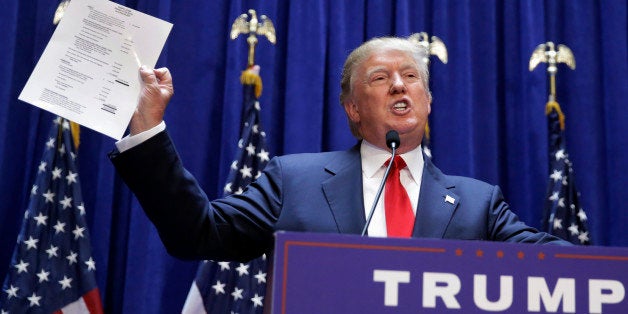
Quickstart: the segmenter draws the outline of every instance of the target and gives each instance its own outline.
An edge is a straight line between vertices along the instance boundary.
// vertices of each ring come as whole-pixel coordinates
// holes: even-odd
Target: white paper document
[[[110,1],[100,0],[72,0],[63,17],[20,95],[19,99],[118,140],[122,138],[137,104],[142,82],[139,73],[139,66],[144,65],[154,67],[171,29],[172,24]]]

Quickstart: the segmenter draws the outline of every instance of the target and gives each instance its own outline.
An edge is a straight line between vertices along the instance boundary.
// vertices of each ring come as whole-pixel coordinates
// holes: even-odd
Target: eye
[[[419,78],[418,74],[414,72],[409,72],[404,74],[404,77],[409,80],[418,80]]]
[[[377,85],[381,85],[386,83],[388,79],[388,76],[384,74],[376,74],[370,77],[370,84]]]

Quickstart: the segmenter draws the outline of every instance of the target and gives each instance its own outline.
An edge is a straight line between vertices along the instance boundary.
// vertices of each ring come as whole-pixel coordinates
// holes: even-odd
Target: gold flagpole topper
[[[529,71],[532,71],[541,62],[549,64],[547,70],[549,77],[550,93],[548,97],[548,101],[546,105],[546,115],[555,110],[558,115],[561,130],[564,130],[565,126],[565,117],[556,99],[556,74],[558,70],[557,65],[559,63],[564,63],[573,70],[576,68],[575,58],[571,50],[566,46],[561,44],[557,45],[558,50],[555,50],[555,44],[552,42],[546,42],[537,46],[533,52],[529,62]]]
[[[421,32],[419,33],[414,33],[407,38],[412,42],[423,48],[425,51],[426,56],[423,61],[429,65],[430,61],[429,56],[434,55],[438,57],[445,65],[448,61],[448,56],[447,49],[443,41],[439,37],[435,36],[431,36],[431,43],[429,40],[429,35],[425,32]]]
[[[249,45],[248,62],[248,66],[250,67],[254,65],[254,61],[255,47],[258,42],[257,35],[266,36],[269,41],[274,45],[276,41],[276,38],[274,25],[271,20],[264,15],[260,16],[261,22],[258,22],[257,16],[255,10],[250,9],[248,12],[252,18],[247,22],[248,15],[245,13],[236,18],[232,25],[231,34],[231,39],[234,40],[241,34],[249,34],[247,41]]]
[[[536,66],[541,62],[548,63],[547,71],[550,78],[550,90],[549,101],[555,101],[556,99],[555,77],[557,72],[557,63],[564,63],[573,70],[575,69],[576,65],[575,58],[571,50],[566,46],[561,44],[557,45],[558,50],[555,50],[555,44],[552,42],[546,42],[537,46],[533,52],[529,62],[529,71],[533,71]]]

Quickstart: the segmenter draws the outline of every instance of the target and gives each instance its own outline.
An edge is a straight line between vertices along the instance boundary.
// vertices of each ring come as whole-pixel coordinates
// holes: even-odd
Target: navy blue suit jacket
[[[346,151],[289,155],[273,158],[264,170],[262,175],[241,194],[210,201],[191,174],[185,169],[166,131],[123,153],[112,152],[110,157],[118,172],[136,196],[149,218],[156,226],[161,238],[170,254],[185,259],[249,260],[272,249],[273,233],[278,230],[358,234],[362,231],[365,221],[362,187],[361,160],[358,145]],[[510,210],[498,187],[470,178],[445,175],[426,158],[421,186],[413,237],[540,243],[554,242],[564,244],[556,238],[526,225]],[[454,199],[453,203],[446,201],[447,194]]]

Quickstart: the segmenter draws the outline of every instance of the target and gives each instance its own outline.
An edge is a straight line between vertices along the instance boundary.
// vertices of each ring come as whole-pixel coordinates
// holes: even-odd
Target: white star
[[[63,129],[67,129],[66,130],[70,128],[70,123],[66,120],[64,119],[62,123],[62,124]]]
[[[51,192],[49,188],[46,193],[42,194],[42,196],[46,199],[45,201],[46,203],[49,202],[53,203],[54,201],[53,199],[56,194]]]
[[[553,227],[555,229],[563,229],[562,224],[562,219],[560,219],[556,218],[555,220],[554,218]]]
[[[75,228],[72,232],[75,235],[74,239],[77,240],[78,238],[82,238],[84,237],[83,232],[85,229],[85,227],[79,227],[77,224]]]
[[[38,187],[37,185],[33,185],[31,189],[31,195],[36,195],[37,193]]]
[[[41,173],[46,171],[46,169],[47,163],[43,161],[42,160],[38,168],[38,173]]]
[[[249,167],[245,165],[240,170],[239,172],[243,175],[242,176],[243,179],[248,177],[252,177],[252,168]]]
[[[62,118],[58,116],[57,117],[53,122],[55,123],[53,124],[60,125],[62,121]]]
[[[224,192],[229,193],[233,192],[232,191],[231,186],[232,188],[232,183],[230,182],[231,183],[227,183],[224,188]]]
[[[12,286],[14,285],[10,285],[10,288],[5,290],[4,290],[8,295],[8,299],[11,299],[11,297],[17,297],[17,291],[20,289],[17,287]]]
[[[241,263],[240,263],[236,270],[238,272],[239,276],[241,276],[245,274],[248,275],[249,273],[248,271],[249,265],[248,265]]]
[[[225,284],[224,284],[219,281],[217,281],[215,285],[211,286],[215,291],[216,296],[217,295],[221,294],[225,294],[225,289],[224,291]]]
[[[255,179],[257,179],[261,176],[262,172],[261,171],[257,171],[256,176],[255,174]]]
[[[72,198],[67,196],[64,196],[64,199],[58,202],[63,205],[63,209],[65,209],[69,207],[72,207],[71,200],[72,202]]]
[[[74,264],[72,263],[77,263],[77,253],[70,251],[70,255],[66,256],[66,258],[69,262],[70,265]]]
[[[77,206],[78,211],[79,209],[79,214],[81,215],[85,215],[85,210],[84,203],[81,203],[81,204]]]
[[[230,166],[232,170],[237,170],[238,168],[238,162],[239,161],[235,160],[231,163],[231,166]]]
[[[564,198],[560,198],[558,201],[558,202],[557,206],[563,208],[565,207],[565,203],[564,200],[565,202]]]
[[[254,106],[254,108],[258,111],[262,110],[261,109],[259,102],[260,101],[255,101]]]
[[[24,242],[27,246],[27,250],[32,248],[33,249],[37,249],[37,242],[39,242],[39,240],[37,239],[33,239],[32,236],[29,236],[29,239],[24,241]]]
[[[53,227],[55,230],[55,234],[57,234],[61,232],[65,232],[64,228],[66,224],[61,222],[62,221],[57,221],[57,222]]]
[[[556,160],[559,160],[566,157],[564,150],[565,149],[560,149],[562,150],[557,151],[555,155]]]
[[[432,158],[432,154],[430,149],[428,148],[430,147],[423,147],[423,152],[430,158]]]
[[[47,149],[53,148],[55,144],[55,139],[53,138],[49,138],[49,139],[46,144]]]
[[[52,179],[55,180],[59,178],[61,178],[62,169],[61,169],[57,167],[56,166],[52,172]]]
[[[48,257],[51,258],[53,256],[57,257],[58,255],[57,253],[58,249],[59,248],[51,244],[50,248],[46,250],[46,253],[48,253]]]
[[[59,280],[58,283],[62,285],[62,290],[65,290],[67,288],[71,288],[71,283],[72,279],[71,278],[67,278],[64,274],[64,276],[63,280]]]
[[[68,176],[67,174],[66,179],[68,183],[68,185],[71,185],[71,183],[77,183],[77,181],[76,179],[78,174],[71,171],[69,171]]]
[[[269,161],[269,152],[268,152],[263,149],[261,149],[260,153],[257,154],[258,159],[259,157],[260,162]]]
[[[49,281],[48,276],[51,273],[46,271],[42,268],[40,272],[36,274],[39,279],[39,283],[42,283],[44,281]]]
[[[29,263],[27,263],[22,260],[19,261],[21,262],[13,266],[16,268],[17,268],[18,274],[22,273],[23,272],[28,273],[27,267],[29,266]]]
[[[239,139],[238,144],[238,148],[242,149],[243,147],[243,139]]]
[[[579,229],[577,225],[573,223],[572,223],[568,229],[569,230],[571,235],[573,236],[577,236],[579,233]]]
[[[87,266],[88,267],[88,271],[91,270],[96,270],[95,263],[95,262],[91,256],[88,261],[84,262]]]
[[[252,143],[248,143],[250,144],[246,147],[246,150],[249,156],[251,156],[255,155],[255,149],[256,149],[254,145]]]
[[[589,241],[588,232],[583,232],[578,235],[578,239],[579,239],[581,243],[584,243]]]
[[[230,270],[230,263],[228,262],[222,261],[224,262],[218,262],[219,266],[221,267],[221,271],[224,270]]]
[[[258,307],[258,306],[262,307],[263,305],[262,301],[264,297],[263,296],[259,296],[256,292],[255,295],[251,300],[253,302],[254,306],[254,308]]]
[[[266,281],[266,273],[264,273],[260,270],[257,272],[259,273],[254,276],[258,281],[258,284],[265,283]]]
[[[58,151],[62,157],[65,153],[66,153],[64,144],[63,144],[59,147]]]
[[[587,219],[587,218],[586,214],[582,208],[578,211],[578,214],[577,214],[581,221],[586,221]]]
[[[559,199],[559,192],[553,192],[551,196],[549,198],[550,201],[554,201]]]
[[[39,301],[41,298],[41,296],[37,296],[35,292],[33,292],[32,296],[31,296],[27,298],[29,301],[30,302],[29,307],[31,307],[35,305],[40,306]]]
[[[44,213],[41,212],[35,217],[32,218],[37,221],[37,226],[42,225],[47,225],[47,221],[48,217],[42,214]]]
[[[243,193],[243,189],[240,187],[241,188],[237,188],[239,189],[232,194],[238,195]]]
[[[562,172],[558,170],[554,170],[552,174],[551,173],[550,178],[554,180],[554,182],[556,182],[560,180],[562,180]]]
[[[256,124],[254,126],[253,124],[252,131],[252,132],[257,134],[258,132],[259,134],[259,126],[260,125]]]
[[[232,293],[231,294],[233,297],[235,302],[236,301],[239,299],[243,299],[242,292],[243,294],[243,289],[240,289],[236,287]]]

